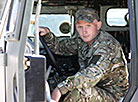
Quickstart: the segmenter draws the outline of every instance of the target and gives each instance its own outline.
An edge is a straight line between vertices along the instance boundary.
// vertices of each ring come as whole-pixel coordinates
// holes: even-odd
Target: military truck
[[[0,0],[0,87],[0,101],[3,102],[50,102],[50,92],[54,89],[57,84],[67,78],[68,76],[73,75],[79,70],[79,65],[77,61],[77,55],[65,56],[58,55],[51,52],[43,38],[39,36],[39,26],[48,27],[55,35],[59,39],[66,39],[71,38],[76,36],[74,32],[76,30],[74,25],[75,17],[75,13],[78,9],[86,7],[91,7],[97,10],[99,14],[100,18],[103,23],[101,29],[105,30],[115,37],[120,43],[124,51],[127,60],[129,72],[129,80],[130,86],[128,92],[121,102],[136,102],[138,99],[138,62],[138,37],[137,39],[138,33],[138,1],[136,0],[99,0],[37,0]]]

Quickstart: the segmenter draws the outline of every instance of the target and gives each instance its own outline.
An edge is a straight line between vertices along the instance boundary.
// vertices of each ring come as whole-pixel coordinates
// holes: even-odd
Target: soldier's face
[[[90,44],[92,44],[94,39],[98,34],[98,32],[101,27],[101,22],[96,20],[96,19],[91,23],[90,23],[83,21],[82,20],[77,22],[76,27],[77,30],[80,35],[80,36],[84,42],[86,42]]]

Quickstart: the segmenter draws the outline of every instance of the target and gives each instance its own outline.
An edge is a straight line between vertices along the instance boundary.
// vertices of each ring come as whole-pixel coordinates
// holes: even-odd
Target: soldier
[[[119,102],[121,98],[125,95],[129,87],[128,80],[127,63],[122,49],[118,41],[109,34],[107,32],[100,30],[102,23],[99,19],[99,17],[95,10],[91,8],[84,8],[77,11],[75,17],[76,15],[75,27],[76,25],[77,33],[76,31],[77,37],[70,39],[65,39],[61,41],[59,41],[49,29],[40,28],[41,34],[45,36],[45,39],[48,44],[53,52],[57,54],[68,55],[72,55],[78,53],[78,59],[80,67],[80,69],[75,75],[67,77],[67,79],[57,85],[52,94],[52,99],[56,101],[57,102],[59,101],[61,96],[65,94],[67,94],[67,95],[64,100],[64,102]]]

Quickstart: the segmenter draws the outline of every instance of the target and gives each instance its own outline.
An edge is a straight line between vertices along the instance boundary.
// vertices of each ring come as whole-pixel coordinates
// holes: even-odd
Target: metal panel
[[[5,67],[4,66],[2,67],[1,65],[0,70],[0,102],[6,102],[5,99]]]
[[[46,100],[45,95],[46,97],[45,92],[46,94],[45,85],[45,81],[46,65],[46,61],[44,56],[40,56],[40,55],[38,56],[27,56],[27,58],[28,58],[30,62],[30,67],[25,71],[25,75],[26,91],[26,102],[45,102],[45,98]]]
[[[138,27],[137,29],[138,25],[138,18],[137,20],[138,16],[138,0],[128,0],[129,13],[130,17],[129,15],[129,21],[130,35],[131,51],[132,55],[131,60],[130,77],[130,87],[128,92],[123,101],[124,102],[128,102],[132,101],[130,100],[133,99],[132,102],[138,101],[137,100],[137,98],[136,97],[132,97],[135,95],[133,94],[138,95],[134,93],[138,91],[136,91],[138,86]]]
[[[134,96],[130,102],[138,102],[138,89],[137,89],[134,95]]]
[[[30,17],[32,13],[33,4],[34,0],[21,0],[21,5],[19,6],[23,6],[23,12],[21,16],[22,16],[22,26],[19,27],[21,27],[20,30],[17,30],[20,36],[20,39],[18,41],[14,42],[9,42],[8,40],[7,47],[7,60],[6,77],[6,102],[25,102],[25,84],[24,67],[23,62],[24,56],[24,52],[25,46],[27,35],[28,30],[30,21]]]

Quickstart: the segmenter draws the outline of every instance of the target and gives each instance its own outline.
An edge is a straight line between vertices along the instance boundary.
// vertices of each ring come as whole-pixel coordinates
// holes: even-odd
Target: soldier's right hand
[[[46,27],[39,27],[39,30],[40,36],[43,36],[50,32],[50,29]]]

